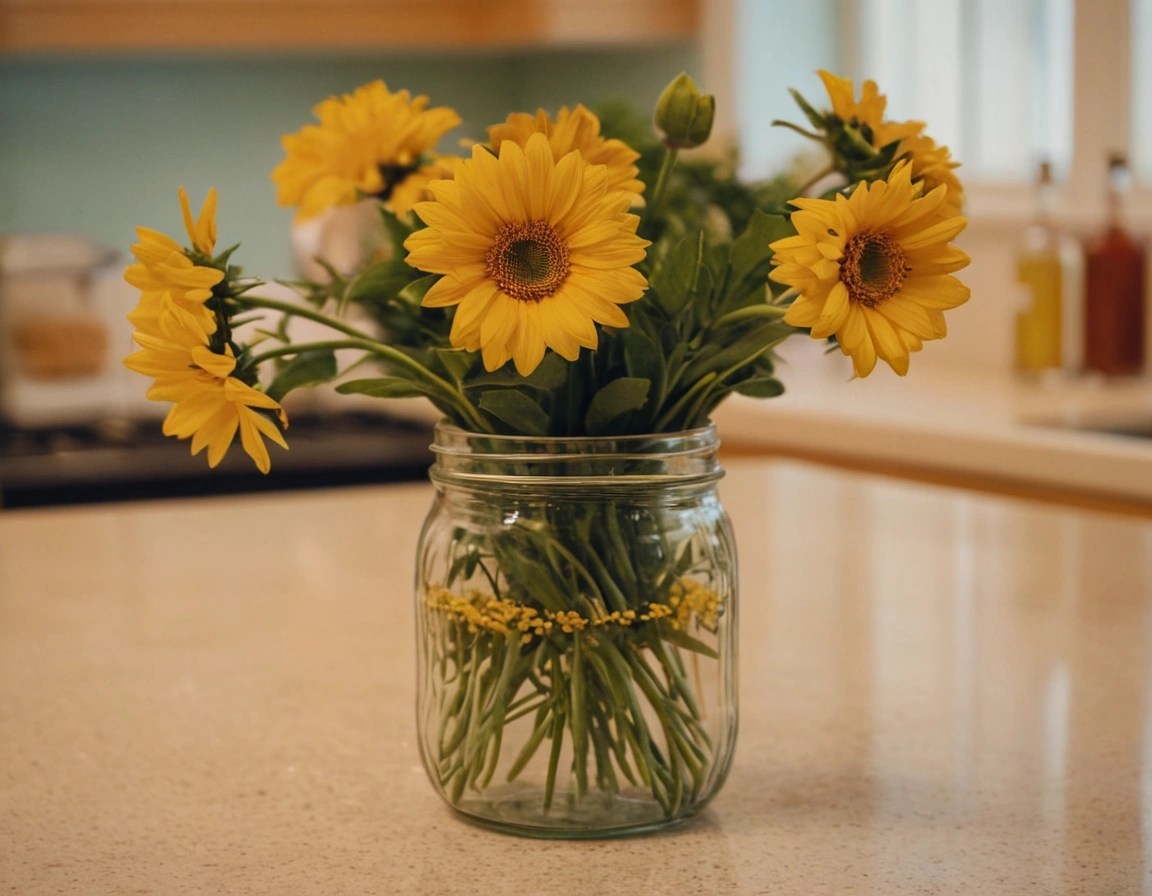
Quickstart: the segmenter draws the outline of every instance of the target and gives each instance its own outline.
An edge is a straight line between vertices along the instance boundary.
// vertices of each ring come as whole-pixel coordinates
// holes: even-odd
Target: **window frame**
[[[1100,228],[1106,217],[1107,156],[1118,149],[1133,157],[1133,95],[1132,0],[1073,0],[1073,53],[1072,156],[1067,176],[1055,191],[1053,214],[1071,233],[1087,233]],[[701,65],[704,84],[718,97],[717,144],[723,146],[739,145],[738,123],[735,118],[735,62],[736,0],[703,0],[701,12]],[[965,179],[967,211],[975,228],[1015,226],[1033,217],[1036,196],[1029,180],[992,182]],[[858,80],[857,39],[860,29],[858,0],[838,0],[839,50],[843,74]],[[1152,233],[1152,184],[1135,184],[1125,206],[1126,219],[1134,231]]]

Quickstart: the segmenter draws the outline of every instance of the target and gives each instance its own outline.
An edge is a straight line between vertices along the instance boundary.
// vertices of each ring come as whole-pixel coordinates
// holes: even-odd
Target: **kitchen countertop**
[[[722,487],[741,548],[741,727],[733,775],[709,809],[686,826],[649,838],[598,842],[532,842],[477,829],[453,817],[426,782],[414,742],[412,579],[414,546],[432,492],[428,484],[0,513],[0,890],[13,893],[498,894],[917,894],[1152,894],[1152,652],[1152,524],[1126,517],[1036,504],[779,461],[734,458]]]
[[[851,364],[837,352],[825,355],[821,344],[799,338],[784,345],[778,375],[787,387],[784,396],[767,401],[733,396],[714,415],[729,448],[809,459],[838,465],[1034,497],[1053,498],[1091,506],[1130,507],[1152,516],[1152,379],[1107,380],[1068,376],[1029,381],[975,365],[962,369],[929,363],[915,355],[909,375],[900,379],[881,365],[869,379],[851,380]],[[1142,432],[1142,436],[1116,434],[1125,430]]]

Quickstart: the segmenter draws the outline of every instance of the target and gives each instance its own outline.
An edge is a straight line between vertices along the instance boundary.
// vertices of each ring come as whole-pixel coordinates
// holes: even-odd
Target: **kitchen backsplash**
[[[441,150],[452,151],[460,137],[482,137],[484,127],[517,110],[601,101],[621,95],[644,109],[670,77],[683,69],[696,74],[696,52],[693,43],[598,51],[555,51],[500,55],[490,52],[433,56],[421,55],[223,58],[196,56],[119,59],[50,57],[0,63],[0,233],[73,232],[124,252],[133,240],[133,227],[143,223],[174,234],[181,230],[175,189],[183,184],[193,196],[202,196],[210,185],[220,189],[220,243],[243,233],[244,247],[237,260],[253,272],[273,277],[291,275],[290,210],[277,208],[269,172],[282,157],[280,137],[308,123],[312,106],[327,96],[381,77],[394,89],[405,87],[460,110],[465,124],[447,137]]]

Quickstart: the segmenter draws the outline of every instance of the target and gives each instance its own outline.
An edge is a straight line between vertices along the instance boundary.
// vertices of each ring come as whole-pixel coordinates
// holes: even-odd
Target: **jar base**
[[[575,793],[558,792],[550,809],[544,809],[539,793],[527,798],[523,794],[502,796],[498,794],[485,798],[464,799],[451,807],[458,816],[475,825],[500,833],[540,839],[604,839],[646,834],[677,826],[692,818],[701,806],[692,807],[673,817],[666,816],[660,806],[650,799],[632,799],[618,794],[599,800],[586,795],[577,800]]]

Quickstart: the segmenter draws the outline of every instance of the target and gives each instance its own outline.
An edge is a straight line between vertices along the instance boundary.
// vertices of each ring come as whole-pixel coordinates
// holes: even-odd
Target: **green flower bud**
[[[655,125],[665,146],[674,149],[685,149],[697,147],[706,142],[711,132],[715,115],[715,97],[709,94],[701,94],[692,78],[682,73],[665,88],[658,101],[655,113]]]

